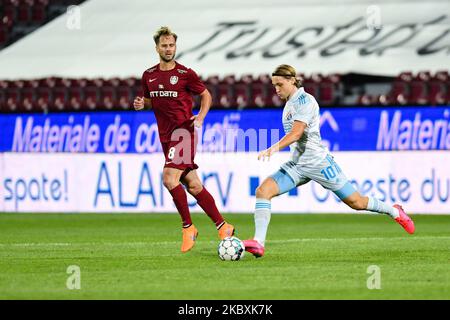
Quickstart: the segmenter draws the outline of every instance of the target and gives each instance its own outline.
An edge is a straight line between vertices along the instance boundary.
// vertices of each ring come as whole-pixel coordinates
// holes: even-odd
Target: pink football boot
[[[250,239],[252,240],[245,240],[243,241],[245,248],[245,250],[251,253],[257,258],[262,257],[264,254],[264,246],[263,246],[256,240]]]
[[[399,210],[399,217],[395,218],[395,221],[401,225],[409,234],[413,234],[415,230],[415,228],[414,224],[412,220],[405,212],[401,206],[397,204],[396,203],[393,207]]]

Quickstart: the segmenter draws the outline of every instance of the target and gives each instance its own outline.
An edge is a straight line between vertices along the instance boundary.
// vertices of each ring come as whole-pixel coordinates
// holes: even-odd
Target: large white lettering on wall
[[[171,196],[164,187],[162,181],[162,171],[164,156],[160,153],[148,155],[130,154],[117,155],[111,154],[67,154],[3,153],[0,157],[0,164],[4,162],[0,174],[0,209],[10,212],[176,212]],[[419,151],[375,152],[334,152],[335,159],[349,179],[362,194],[373,196],[390,204],[401,203],[411,213],[450,213],[450,153],[446,151]],[[253,212],[256,188],[263,179],[278,169],[281,164],[289,159],[289,153],[277,153],[266,163],[257,161],[257,152],[240,153],[199,153],[195,159],[199,166],[199,177],[214,197],[221,212]],[[272,212],[312,213],[321,212],[354,212],[345,205],[332,193],[313,181],[272,200]],[[188,199],[192,211],[202,211],[190,195]]]

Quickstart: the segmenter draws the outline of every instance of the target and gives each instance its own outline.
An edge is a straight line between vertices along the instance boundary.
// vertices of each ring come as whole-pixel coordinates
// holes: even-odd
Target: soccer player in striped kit
[[[167,27],[162,27],[153,35],[160,62],[143,73],[142,80],[143,97],[136,97],[134,101],[135,110],[141,110],[145,107],[153,109],[157,122],[159,135],[165,157],[165,163],[163,171],[163,183],[172,196],[176,207],[182,219],[182,241],[181,252],[188,252],[194,245],[198,235],[198,231],[192,222],[188,205],[186,192],[182,184],[186,186],[187,191],[196,198],[198,205],[203,209],[216,225],[220,239],[234,235],[234,228],[231,224],[227,223],[219,212],[212,196],[202,184],[196,171],[198,167],[194,160],[196,148],[196,136],[195,127],[201,127],[211,105],[211,95],[196,73],[191,69],[184,66],[175,61],[177,35]],[[194,116],[192,111],[193,101],[192,94],[201,96],[201,104],[199,113]]]
[[[285,135],[281,140],[267,149],[259,153],[258,160],[269,158],[274,153],[290,145],[291,153],[291,160],[281,165],[279,170],[264,180],[256,190],[256,202],[254,218],[255,224],[255,234],[253,239],[244,241],[245,248],[255,256],[260,257],[264,255],[264,248],[267,231],[271,215],[271,199],[307,182],[313,180],[332,191],[346,204],[354,210],[366,210],[389,215],[409,233],[413,234],[415,229],[413,221],[407,215],[401,206],[397,204],[391,206],[373,197],[362,196],[350,183],[328,150],[321,142],[319,119],[319,105],[313,96],[305,92],[301,84],[301,79],[297,78],[295,69],[288,65],[279,65],[272,74],[272,82],[279,97],[286,101],[282,118]]]

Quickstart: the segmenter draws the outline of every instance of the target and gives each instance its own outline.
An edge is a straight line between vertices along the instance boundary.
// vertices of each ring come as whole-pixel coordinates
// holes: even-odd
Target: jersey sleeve
[[[143,73],[141,81],[142,89],[142,90],[144,98],[146,98],[150,99],[150,94],[147,85],[147,81],[146,72]]]
[[[187,85],[187,89],[194,94],[197,95],[203,92],[206,88],[206,87],[197,74],[192,69],[188,69],[187,80],[188,78]]]
[[[308,98],[310,97],[304,96],[306,98],[300,99],[298,100],[294,109],[296,111],[293,115],[293,121],[300,121],[305,123],[309,125],[313,119],[315,114],[315,107],[314,103]]]

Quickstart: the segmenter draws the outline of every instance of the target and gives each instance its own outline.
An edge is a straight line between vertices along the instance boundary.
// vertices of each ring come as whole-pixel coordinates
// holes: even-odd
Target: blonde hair
[[[302,85],[302,81],[301,77],[297,76],[297,74],[295,68],[291,66],[286,64],[283,64],[278,66],[272,74],[272,76],[279,76],[283,77],[287,79],[294,78],[294,85],[299,89]]]
[[[154,40],[156,45],[158,45],[161,36],[173,36],[176,43],[177,37],[177,35],[171,31],[169,27],[165,26],[161,26],[156,32],[153,37]]]

